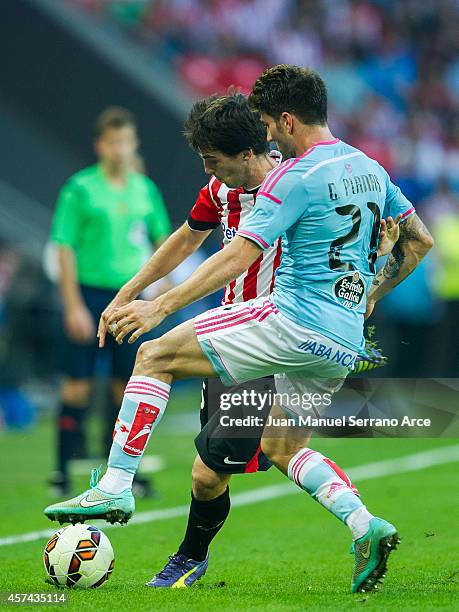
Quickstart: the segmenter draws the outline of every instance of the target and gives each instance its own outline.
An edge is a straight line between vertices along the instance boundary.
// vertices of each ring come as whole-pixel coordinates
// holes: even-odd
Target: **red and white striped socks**
[[[288,467],[288,477],[340,520],[348,525],[351,530],[354,540],[364,535],[368,531],[370,518],[373,518],[360,499],[358,491],[344,471],[335,463],[318,452],[308,448],[302,448],[290,461]]]
[[[100,481],[99,487],[106,492],[116,494],[132,486],[132,481],[152,432],[160,421],[165,411],[169,397],[170,385],[154,378],[143,376],[132,376],[126,387],[122,404],[115,426],[111,450],[109,455],[107,471]]]

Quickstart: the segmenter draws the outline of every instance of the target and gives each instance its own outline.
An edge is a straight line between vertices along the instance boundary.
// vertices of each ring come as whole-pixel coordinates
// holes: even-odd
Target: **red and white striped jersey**
[[[188,223],[192,230],[202,231],[213,229],[221,225],[223,230],[222,249],[233,239],[240,225],[250,213],[254,206],[258,189],[247,191],[243,187],[231,189],[214,177],[212,177],[207,185],[200,190],[198,197],[189,214]],[[226,286],[222,303],[227,304],[237,303],[269,295],[273,288],[275,271],[279,265],[281,256],[281,249],[280,238],[272,247],[262,253],[246,272]]]

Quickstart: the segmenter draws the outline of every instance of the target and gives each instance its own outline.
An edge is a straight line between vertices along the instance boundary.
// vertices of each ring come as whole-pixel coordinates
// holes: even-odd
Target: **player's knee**
[[[91,389],[91,383],[87,380],[80,380],[70,379],[63,382],[61,394],[63,402],[68,405],[84,407],[88,405]]]
[[[156,370],[159,365],[159,360],[161,353],[160,339],[153,340],[142,343],[137,352],[135,368],[137,374],[151,375],[152,369],[154,366]]]
[[[292,444],[286,444],[286,439],[281,437],[277,438],[264,438],[262,437],[260,446],[262,451],[274,465],[282,469],[287,465],[292,453]]]
[[[279,453],[279,448],[278,441],[274,438],[262,438],[260,444],[261,450],[266,457],[268,457],[271,462],[275,464],[275,458]]]
[[[142,343],[137,352],[135,369],[140,373],[144,373],[148,375],[152,369],[158,370],[162,370],[167,357],[167,348],[166,344],[162,338],[159,338]]]
[[[136,356],[136,367],[144,367],[150,358],[153,351],[153,346],[154,341],[147,341],[142,343],[138,349]]]
[[[222,479],[220,475],[209,468],[200,460],[196,460],[193,465],[192,474],[192,487],[194,498],[201,500],[209,500],[219,496],[225,491],[227,484],[226,480]]]
[[[201,465],[197,465],[194,463],[192,471],[192,486],[195,497],[200,498],[204,496],[210,491],[216,487],[219,483],[218,475],[208,468],[206,469]]]

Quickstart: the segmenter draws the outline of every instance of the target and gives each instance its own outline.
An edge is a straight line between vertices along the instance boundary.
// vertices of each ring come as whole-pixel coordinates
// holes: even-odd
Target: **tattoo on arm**
[[[411,215],[404,223],[400,224],[400,236],[399,241],[406,242],[410,240],[422,240],[423,237],[427,237],[431,238],[431,235],[422,221],[416,214]]]
[[[369,292],[369,297],[375,299],[376,301],[385,295],[411,273],[431,247],[433,242],[431,235],[419,217],[415,213],[405,221],[400,227],[400,234],[399,239],[393,248],[384,266],[378,273],[374,279]]]
[[[397,277],[406,259],[407,247],[409,242],[418,241],[422,241],[426,238],[431,238],[431,235],[422,221],[415,213],[405,221],[400,227],[400,236],[391,253],[383,269],[383,276],[388,279],[393,279]]]
[[[403,264],[405,260],[405,253],[399,241],[395,244],[393,249],[389,256],[387,261],[383,269],[383,273],[384,277],[388,279],[392,279],[397,277]]]

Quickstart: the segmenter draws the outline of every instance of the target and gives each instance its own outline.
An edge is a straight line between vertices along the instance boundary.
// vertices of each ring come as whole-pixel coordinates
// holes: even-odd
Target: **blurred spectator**
[[[437,261],[428,261],[386,299],[376,317],[381,317],[381,330],[394,340],[390,350],[391,360],[386,372],[395,375],[418,376],[435,374],[458,376],[459,338],[454,330],[459,317],[459,227],[458,223],[459,161],[459,0],[318,0],[311,2],[300,0],[90,0],[66,0],[93,14],[99,23],[126,35],[145,48],[146,53],[166,62],[198,96],[224,90],[232,83],[247,92],[265,66],[283,62],[310,65],[319,70],[327,80],[330,100],[330,124],[340,137],[363,150],[386,167],[407,196],[428,215],[427,222],[436,235]],[[444,344],[439,350],[443,360],[429,350],[431,334]],[[441,335],[432,332],[441,322]],[[446,300],[445,311],[441,307],[441,300]]]
[[[313,2],[297,0],[66,0],[93,14],[103,24],[115,25],[145,47],[147,51],[169,63],[199,96],[226,89],[228,85],[235,84],[247,91],[266,65],[282,62],[313,66],[321,71],[329,84],[332,125],[342,138],[360,147],[387,167],[415,200],[431,193],[440,175],[445,173],[459,191],[459,22],[459,3],[455,0],[320,0]]]

